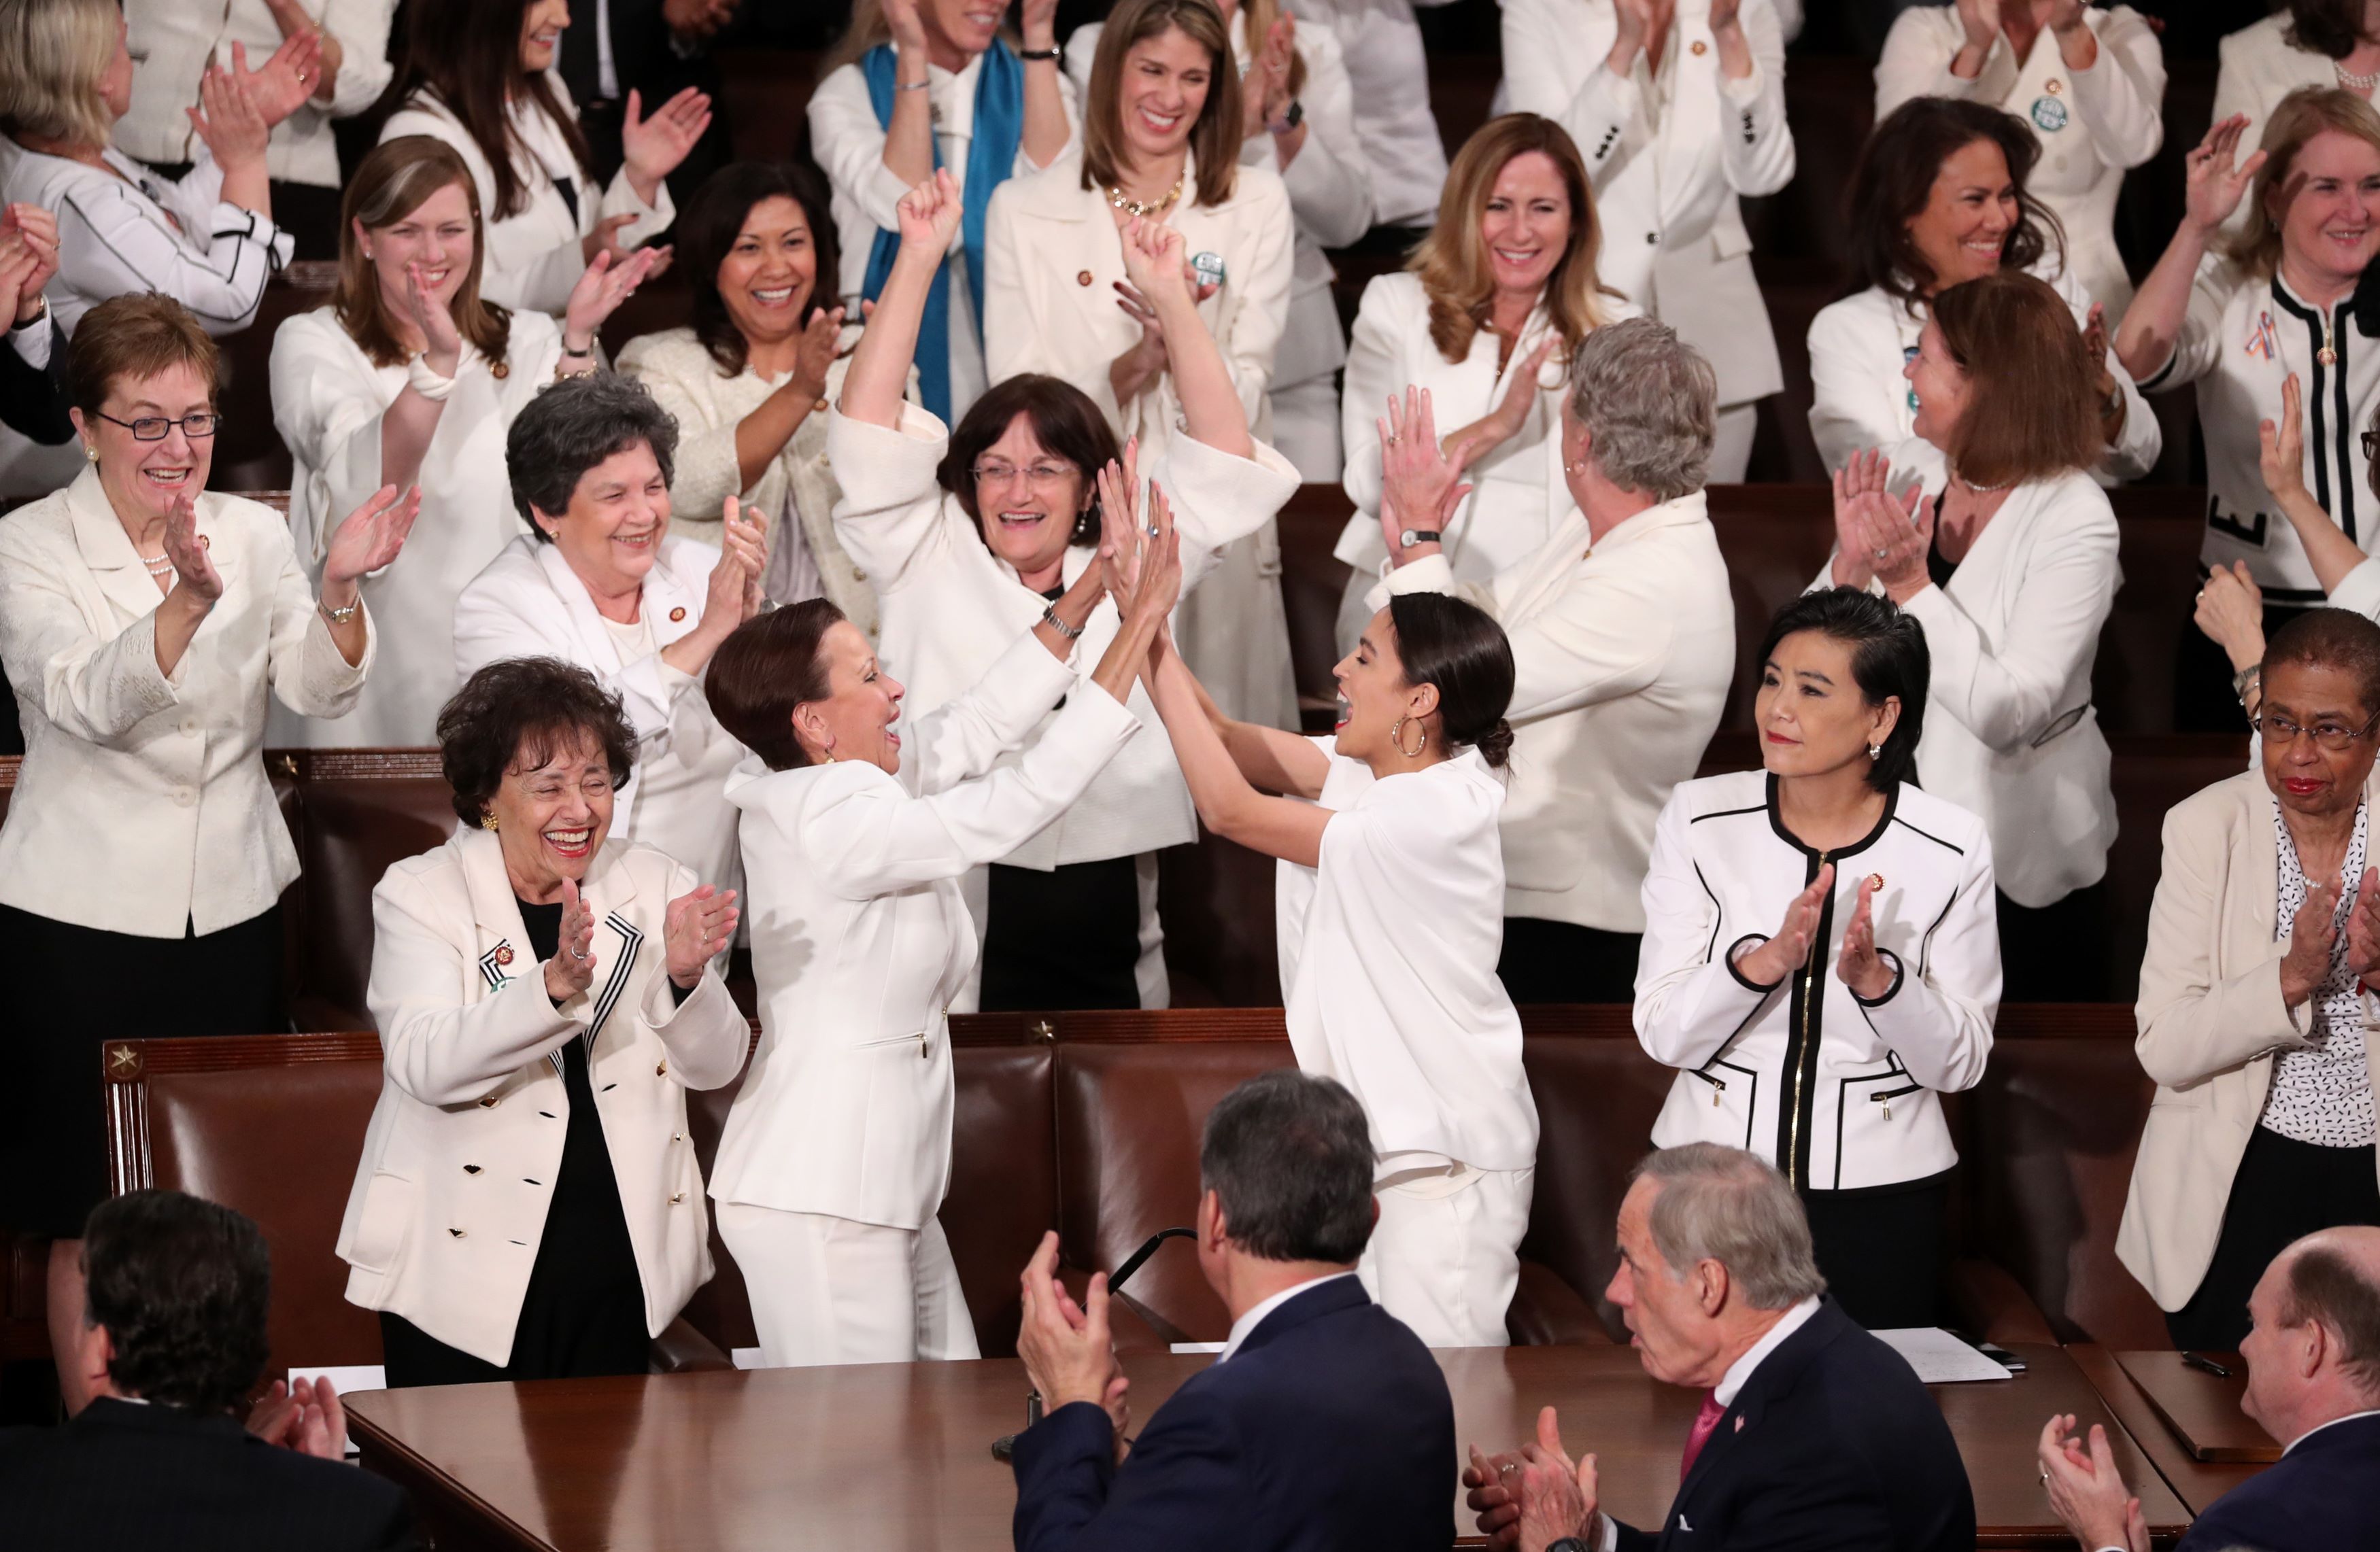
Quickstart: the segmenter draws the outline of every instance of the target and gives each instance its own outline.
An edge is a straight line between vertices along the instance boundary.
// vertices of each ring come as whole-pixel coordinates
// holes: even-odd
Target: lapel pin
[[[1094,276],[1088,269],[1078,272],[1077,280],[1078,286],[1088,287],[1094,284]]]
[[[675,606],[671,610],[669,617],[672,623],[683,622],[686,615],[686,611],[684,606]]]
[[[1886,881],[1883,875],[1879,873],[1871,873],[1867,878],[1867,882],[1872,891],[1880,891]]]
[[[1220,286],[1225,282],[1226,267],[1222,255],[1210,250],[1198,253],[1191,259],[1190,263],[1199,284]]]
[[[495,962],[500,965],[508,965],[514,961],[515,952],[507,941],[499,944],[494,952]]]

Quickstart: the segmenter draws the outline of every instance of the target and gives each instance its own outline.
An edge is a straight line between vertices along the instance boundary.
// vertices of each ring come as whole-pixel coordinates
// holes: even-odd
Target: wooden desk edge
[[[346,1416],[362,1467],[406,1491],[427,1543],[432,1536],[441,1552],[476,1552],[480,1548],[508,1547],[523,1552],[552,1552],[547,1544],[376,1425],[367,1413],[350,1410]],[[468,1522],[456,1523],[449,1516],[459,1511]]]
[[[2140,1449],[2194,1518],[2229,1486],[2221,1481],[2228,1469],[2195,1460],[2171,1433],[2145,1395],[2123,1370],[2111,1351],[2097,1343],[2070,1343],[2065,1348]]]

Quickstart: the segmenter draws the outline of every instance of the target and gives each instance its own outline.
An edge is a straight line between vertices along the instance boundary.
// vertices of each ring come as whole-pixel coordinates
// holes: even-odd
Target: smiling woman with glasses
[[[318,599],[279,514],[256,503],[205,491],[214,445],[217,350],[197,318],[173,298],[143,292],[93,307],[77,330],[67,384],[87,468],[68,486],[13,514],[0,529],[0,659],[15,689],[28,751],[0,837],[0,937],[14,970],[0,1013],[14,1056],[0,1114],[0,1221],[53,1236],[48,1300],[55,1352],[69,1354],[82,1303],[76,1256],[83,1217],[106,1193],[97,1042],[112,1035],[260,1034],[284,1029],[279,899],[300,867],[261,757],[271,697],[304,714],[334,718],[351,709],[374,659],[377,633],[358,592],[361,577],[396,562],[419,501],[382,488],[340,525],[328,545]]]
[[[2335,1225],[2380,1223],[2380,1170],[2375,1170],[2374,1083],[2363,1009],[2380,979],[2380,856],[2371,852],[2376,727],[2380,729],[2380,625],[2349,610],[2324,607],[2300,613],[2276,631],[2264,655],[2257,768],[2201,791],[2170,812],[2140,987],[2138,1054],[2158,1086],[2137,1156],[2117,1250],[2166,1312],[2170,1337],[2180,1348],[2236,1349],[2248,1329],[2247,1295],[2273,1256],[2298,1236]]]

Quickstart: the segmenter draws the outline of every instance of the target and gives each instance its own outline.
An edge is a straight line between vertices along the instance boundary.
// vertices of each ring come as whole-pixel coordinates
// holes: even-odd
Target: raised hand
[[[163,539],[164,554],[173,564],[176,580],[173,590],[210,609],[223,596],[224,581],[213,566],[201,536],[197,532],[194,499],[187,493],[177,498],[168,517]]]
[[[2283,384],[2281,411],[2278,419],[2264,419],[2259,422],[2259,470],[2265,487],[2278,503],[2290,496],[2305,496],[2301,390],[2299,377],[2293,372],[2287,376]]]
[[[1614,0],[1615,19],[1617,24],[1614,45],[1606,64],[1615,74],[1626,77],[1635,58],[1646,49],[1657,27],[1656,0]]]
[[[599,252],[575,284],[565,304],[563,335],[565,349],[591,348],[604,321],[653,273],[660,260],[657,249],[641,249],[623,261],[615,261],[609,250]]]
[[[2261,148],[2239,161],[2239,152],[2250,121],[2240,113],[2212,126],[2198,146],[2186,154],[2185,222],[2209,237],[2231,216],[2266,158]]]
[[[2306,1001],[2327,976],[2336,933],[2335,919],[2341,889],[2338,880],[2326,880],[2310,887],[2305,901],[2294,916],[2289,946],[2281,964],[2279,977],[2285,1006],[2293,1009]]]
[[[814,402],[825,395],[827,376],[839,352],[841,332],[847,313],[842,306],[816,309],[803,328],[790,381],[795,396]]]
[[[642,116],[640,94],[634,87],[627,93],[621,131],[625,165],[638,192],[650,204],[653,189],[680,164],[707,130],[711,119],[710,98],[690,86],[677,92],[649,117]]]
[[[1864,533],[1859,519],[1864,499],[1885,490],[1889,466],[1879,449],[1858,451],[1830,476],[1837,547],[1829,573],[1835,585],[1864,588],[1875,578],[1876,559],[1864,541]]]
[[[421,491],[416,485],[400,493],[395,486],[387,486],[375,492],[344,519],[332,537],[323,560],[323,589],[326,595],[395,562],[420,509]]]
[[[1860,881],[1854,909],[1845,928],[1837,964],[1837,975],[1856,995],[1872,1002],[1889,990],[1895,972],[1876,948],[1872,900],[1877,880],[1872,874]]]
[[[1138,583],[1142,534],[1138,513],[1137,438],[1126,442],[1120,462],[1112,460],[1097,472],[1096,482],[1101,526],[1099,554],[1107,569],[1107,588],[1120,612],[1125,609]]]
[[[2000,0],[1956,0],[1956,11],[1962,29],[1964,46],[1980,54],[1988,53],[2000,30]]]
[[[262,164],[273,122],[266,118],[245,82],[233,73],[212,65],[200,78],[199,106],[184,108],[196,132],[219,166],[229,172]]]
[[[1885,491],[1864,494],[1854,503],[1850,519],[1877,579],[1894,602],[1904,603],[1931,583],[1927,564],[1937,520],[1937,507],[1923,502],[1923,490],[1912,483],[1905,497],[1896,498]]]
[[[601,256],[608,254],[614,262],[622,262],[631,257],[632,250],[625,247],[620,236],[621,231],[638,218],[632,212],[600,218],[581,240],[582,257],[590,267]]]
[[[1388,417],[1377,421],[1382,460],[1382,491],[1378,516],[1389,554],[1402,563],[1408,555],[1401,535],[1407,529],[1442,531],[1471,486],[1458,482],[1475,444],[1466,439],[1450,454],[1439,446],[1429,391],[1408,385],[1402,399],[1390,398]]]
[[[1132,297],[1143,308],[1181,296],[1202,301],[1211,289],[1193,295],[1193,283],[1184,262],[1184,240],[1179,230],[1148,217],[1133,216],[1119,232],[1126,280],[1117,290]]]
[[[239,78],[268,127],[279,125],[313,95],[322,78],[323,67],[319,34],[310,31],[286,36],[263,65],[250,70],[244,44],[234,42],[232,50],[233,72]]]
[[[750,597],[749,584],[766,571],[765,535],[760,525],[732,494],[723,504],[721,555],[709,576],[702,624],[712,637],[722,639],[747,617],[746,606]]]
[[[1495,409],[1461,433],[1461,446],[1465,462],[1475,462],[1521,432],[1542,391],[1540,374],[1545,361],[1560,342],[1559,335],[1550,332],[1508,376],[1505,390]]]
[[[897,210],[898,228],[904,249],[919,248],[939,263],[959,228],[965,212],[954,176],[948,168],[939,168],[929,180],[915,187],[900,200]]]
[[[425,341],[424,357],[429,366],[442,375],[451,377],[459,365],[462,340],[448,306],[431,297],[431,287],[424,281],[420,263],[417,261],[407,263],[407,312]]]
[[[1118,1368],[1110,1332],[1108,1279],[1103,1272],[1091,1276],[1083,1304],[1077,1306],[1057,1278],[1058,1235],[1050,1231],[1020,1277],[1023,1314],[1016,1349],[1034,1387],[1050,1412],[1078,1400],[1108,1407]]]
[[[41,293],[57,272],[59,261],[59,237],[55,214],[41,206],[26,203],[12,203],[0,210],[0,243],[21,247],[33,260],[29,272],[19,278],[14,310],[6,315],[21,324],[39,315]]]
[[[564,908],[559,930],[556,954],[543,965],[544,983],[550,1000],[558,1007],[590,987],[596,969],[596,956],[591,946],[595,917],[574,880],[565,879],[562,885]]]
[[[1135,536],[1138,542],[1135,580],[1117,600],[1120,614],[1164,624],[1178,603],[1184,582],[1179,540],[1170,505],[1161,488],[1152,479],[1148,488],[1147,526]],[[1110,575],[1111,591],[1119,585],[1111,568]]]
[[[1790,903],[1776,935],[1736,956],[1733,966],[1744,979],[1763,988],[1780,985],[1793,971],[1808,963],[1819,919],[1831,891],[1835,874],[1834,864],[1823,864],[1811,884]]]
[[[920,9],[920,0],[881,0],[881,10],[897,52],[922,54],[929,46]]]
[[[699,980],[706,968],[732,941],[739,916],[735,891],[721,891],[707,883],[668,903],[663,936],[669,977],[682,989],[691,989]]]
[[[1712,0],[1708,12],[1708,26],[1715,35],[1740,22],[1741,0]]]

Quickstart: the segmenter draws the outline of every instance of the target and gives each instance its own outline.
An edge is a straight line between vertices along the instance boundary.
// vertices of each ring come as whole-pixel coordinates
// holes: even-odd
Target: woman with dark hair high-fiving
[[[1334,734],[1312,739],[1223,716],[1164,637],[1146,677],[1202,819],[1217,834],[1279,859],[1280,952],[1290,1037],[1302,1069],[1341,1081],[1366,1105],[1377,1153],[1378,1226],[1359,1268],[1376,1298],[1432,1346],[1503,1346],[1533,1184],[1538,1120],[1522,1066],[1520,1020],[1497,974],[1506,898],[1500,821],[1512,732],[1504,720],[1516,673],[1503,628],[1475,604],[1438,593],[1398,595],[1372,616],[1354,649],[1335,667],[1342,708]],[[1148,502],[1155,528],[1171,531],[1163,496],[1153,485]]]

